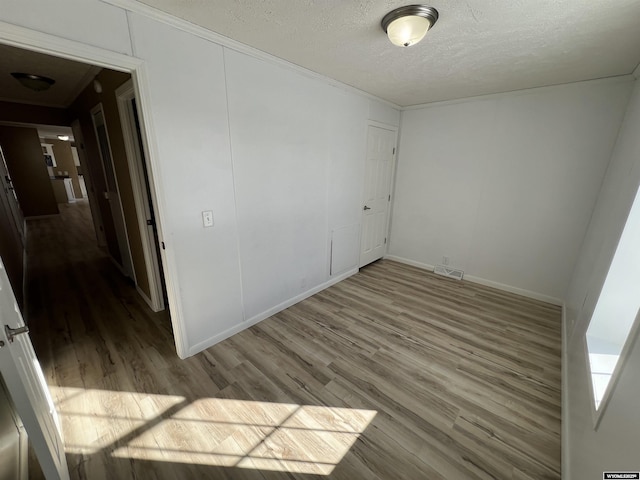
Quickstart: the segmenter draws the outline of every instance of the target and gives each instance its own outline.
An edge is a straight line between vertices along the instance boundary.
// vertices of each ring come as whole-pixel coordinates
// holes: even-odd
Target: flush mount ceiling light
[[[15,78],[25,87],[34,91],[42,91],[46,90],[52,86],[56,82],[53,79],[46,77],[38,75],[18,72],[14,72],[10,74]]]
[[[62,141],[68,141],[70,137],[68,136],[70,135],[57,135],[57,138]]]
[[[390,12],[382,19],[381,26],[388,36],[390,41],[395,45],[403,47],[407,47],[415,44],[419,42],[423,39],[427,32],[437,21],[439,16],[438,11],[434,8],[423,5],[408,5],[396,9]]]

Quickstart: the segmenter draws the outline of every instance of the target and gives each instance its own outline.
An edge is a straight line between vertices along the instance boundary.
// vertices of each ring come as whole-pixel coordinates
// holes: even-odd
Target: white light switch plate
[[[206,211],[202,211],[202,217],[203,227],[207,228],[208,227],[213,227],[214,223],[213,216],[213,212],[210,210]]]

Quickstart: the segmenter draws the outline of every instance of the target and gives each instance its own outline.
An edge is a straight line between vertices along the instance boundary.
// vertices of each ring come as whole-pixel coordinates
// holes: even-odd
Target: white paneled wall
[[[329,126],[326,104],[331,88],[280,67],[226,49],[226,61],[232,146],[238,216],[243,288],[247,318],[251,318],[327,280],[327,209]]]
[[[132,53],[126,12],[121,9],[96,0],[58,0],[54,1],[40,0],[2,0],[0,7],[0,21],[31,29],[115,52],[131,55]],[[53,44],[48,47],[56,48]]]
[[[360,211],[365,153],[366,131],[370,101],[277,65],[226,49],[225,62],[227,77],[231,142],[236,194],[243,293],[246,318],[251,321],[262,316],[265,312],[329,281],[330,273],[339,274],[357,268]],[[330,272],[329,262],[332,251],[341,255],[339,272]],[[381,104],[376,110],[380,118],[389,114]],[[337,228],[341,233],[333,238],[333,250],[331,245],[332,233]]]
[[[464,270],[468,278],[561,304],[564,297],[632,87],[632,77],[615,79],[543,88],[433,105],[403,112],[390,248],[391,254],[417,264],[430,265],[440,263],[446,255],[452,266]]]
[[[166,222],[163,228],[175,266],[188,343],[191,349],[232,328],[243,320],[240,281],[238,240],[226,96],[226,85],[222,47],[141,15],[131,14],[130,19],[136,55],[144,59],[148,68],[149,93],[159,155],[162,194],[164,198]],[[214,228],[203,228],[201,214],[205,210],[213,210]]]

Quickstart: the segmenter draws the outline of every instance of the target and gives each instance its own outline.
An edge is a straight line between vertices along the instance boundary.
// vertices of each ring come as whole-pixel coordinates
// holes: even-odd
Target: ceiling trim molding
[[[541,91],[558,88],[573,86],[578,84],[619,83],[632,81],[636,79],[635,74],[628,74],[602,78],[550,85],[517,90],[474,96],[415,105],[400,108],[403,111],[418,110],[427,108],[452,105],[474,101],[490,100],[495,98],[509,96],[518,96],[536,93]],[[639,68],[635,71],[640,73]]]
[[[309,78],[315,79],[329,85],[376,101],[398,110],[403,107],[352,86],[288,61],[205,28],[135,0],[99,0],[105,3],[121,8],[130,12],[139,14],[168,25],[226,48],[245,54],[254,58],[266,61],[292,70]]]

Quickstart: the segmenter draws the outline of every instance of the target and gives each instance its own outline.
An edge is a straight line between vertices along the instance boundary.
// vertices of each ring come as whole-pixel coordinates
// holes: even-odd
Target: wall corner
[[[570,469],[570,455],[569,442],[570,434],[569,421],[570,417],[569,410],[569,401],[568,370],[568,330],[566,301],[562,306],[561,337],[562,335],[561,358],[561,479],[568,480],[571,478]]]

